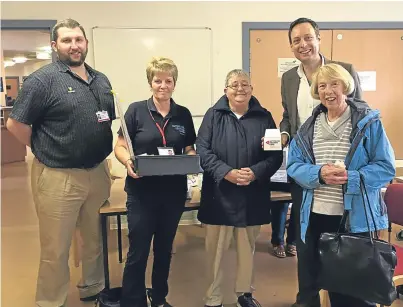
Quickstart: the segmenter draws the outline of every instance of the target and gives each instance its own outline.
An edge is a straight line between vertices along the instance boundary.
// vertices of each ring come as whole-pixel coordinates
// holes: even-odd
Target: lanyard
[[[150,110],[149,111],[150,115],[159,131],[162,137],[163,145],[165,148],[167,144],[165,135],[164,131],[167,124],[169,120],[170,119],[167,119],[163,127],[161,129],[161,127],[155,120]]]
[[[102,107],[100,98],[98,88],[94,88],[93,89],[92,84],[95,83],[96,75],[94,76],[91,75],[88,70],[86,70],[86,74],[88,79],[88,81],[86,81],[80,77],[80,76],[73,72],[74,71],[69,70],[73,76],[83,82],[87,85],[89,90],[92,94],[97,102],[97,105],[98,111],[102,111]]]

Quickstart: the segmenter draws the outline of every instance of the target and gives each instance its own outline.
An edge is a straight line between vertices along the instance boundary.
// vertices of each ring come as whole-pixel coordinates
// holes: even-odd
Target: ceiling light
[[[45,46],[37,48],[39,50],[43,52],[46,52],[51,53],[52,49],[51,46]]]
[[[151,38],[146,38],[145,40],[144,38],[142,42],[145,47],[150,50],[154,50],[155,48],[156,43],[155,39]]]
[[[42,60],[52,59],[51,58],[51,54],[50,54],[47,52],[36,52],[36,58]]]
[[[15,65],[15,62],[14,61],[6,60],[4,62],[4,67],[10,67]]]
[[[17,57],[14,57],[13,60],[15,63],[24,63],[28,60],[26,59],[28,58],[21,56]]]

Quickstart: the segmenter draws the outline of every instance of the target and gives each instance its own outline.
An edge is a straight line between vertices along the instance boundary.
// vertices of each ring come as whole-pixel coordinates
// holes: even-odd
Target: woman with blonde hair
[[[300,216],[301,238],[304,243],[304,257],[298,257],[308,269],[311,275],[311,280],[316,280],[319,273],[319,258],[318,243],[321,234],[325,232],[337,232],[340,225],[346,233],[360,233],[368,236],[368,228],[364,207],[369,205],[374,215],[374,223],[369,221],[370,231],[385,229],[389,226],[385,205],[381,200],[380,190],[395,176],[394,153],[383,127],[379,111],[371,109],[364,101],[346,98],[354,89],[354,81],[349,72],[338,64],[327,64],[320,67],[313,76],[311,91],[312,97],[321,101],[320,105],[314,109],[312,116],[302,125],[290,145],[288,160],[287,172],[303,189],[303,199]],[[376,306],[374,303],[363,301],[356,298],[338,293],[329,293],[332,307],[355,306],[353,307]],[[365,180],[364,184],[371,204],[365,203],[361,195],[361,176]],[[315,283],[311,288],[319,288]],[[343,219],[344,214],[348,219]]]
[[[127,212],[130,244],[123,276],[122,295],[120,303],[120,307],[147,307],[147,299],[145,283],[145,275],[150,247],[153,238],[154,259],[152,277],[152,288],[147,293],[152,307],[171,307],[165,300],[168,293],[168,280],[173,242],[176,232],[185,204],[187,192],[187,179],[185,175],[139,177],[135,172],[125,139],[120,130],[115,149],[116,158],[127,168],[127,174],[125,189],[127,196]],[[172,97],[178,78],[178,69],[174,62],[167,58],[160,57],[152,59],[146,70],[147,79],[153,95],[147,100],[131,103],[125,115],[125,120],[135,155],[162,155],[170,151],[175,154],[195,154],[194,145],[196,136],[191,114],[187,108],[175,103]]]

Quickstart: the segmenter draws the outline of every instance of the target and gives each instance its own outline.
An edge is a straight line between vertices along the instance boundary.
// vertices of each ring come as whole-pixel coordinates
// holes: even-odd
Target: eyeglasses
[[[241,90],[248,91],[250,89],[251,85],[249,84],[241,84],[233,83],[235,84],[227,85],[227,88],[230,88],[236,91],[240,87],[243,89]]]

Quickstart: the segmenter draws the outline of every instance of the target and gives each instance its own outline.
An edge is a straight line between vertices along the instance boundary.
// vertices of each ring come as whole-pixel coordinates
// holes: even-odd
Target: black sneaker
[[[87,302],[96,301],[98,299],[99,295],[99,293],[97,294],[92,296],[81,298],[80,297],[80,301]]]
[[[152,298],[152,289],[148,288],[147,287],[146,291],[149,302],[150,300],[151,307],[157,307],[161,306],[160,304],[158,305],[153,303]],[[174,307],[165,301],[162,306],[165,307]]]
[[[312,304],[298,303],[297,302],[292,305],[290,306],[293,307],[320,307],[320,302],[319,305],[315,304]]]
[[[244,294],[238,297],[237,306],[240,307],[262,307],[259,302],[255,299],[253,298],[251,293],[244,293]]]

